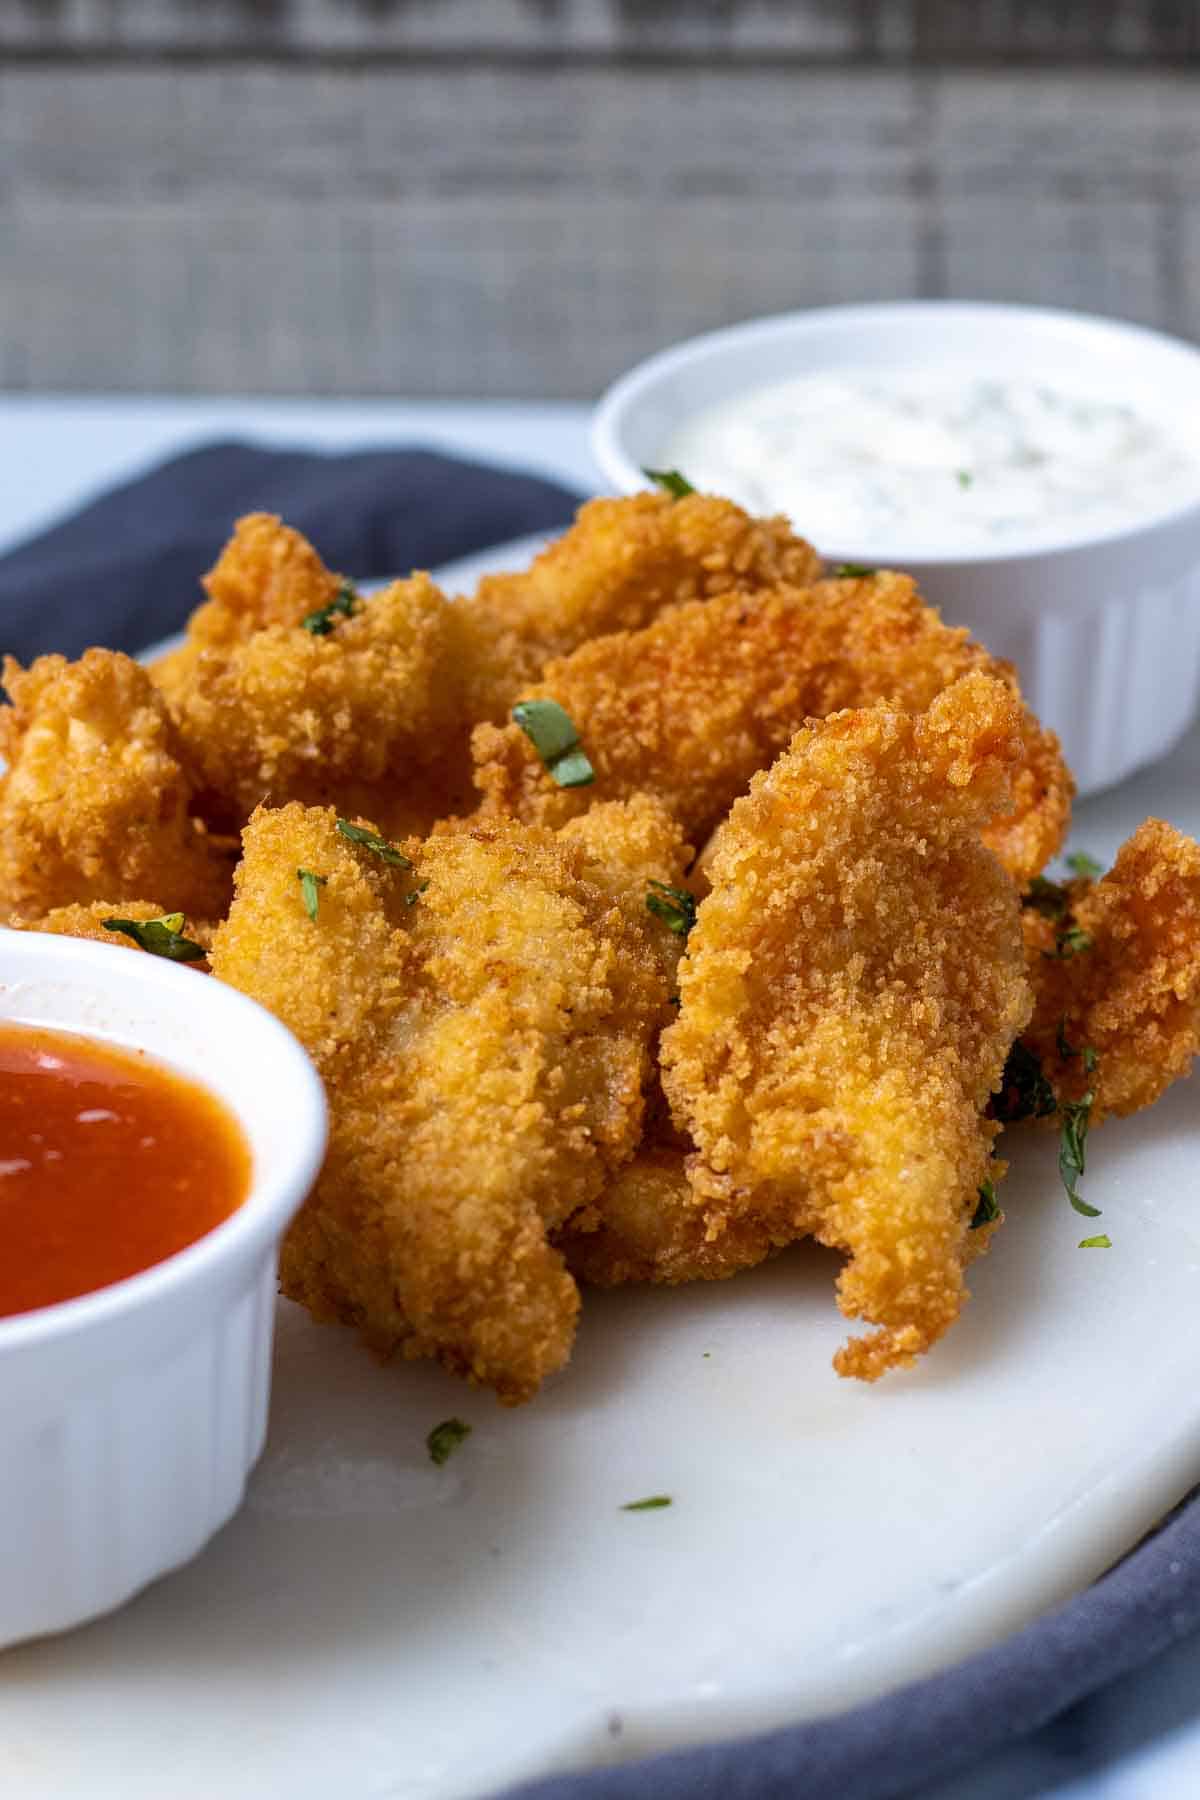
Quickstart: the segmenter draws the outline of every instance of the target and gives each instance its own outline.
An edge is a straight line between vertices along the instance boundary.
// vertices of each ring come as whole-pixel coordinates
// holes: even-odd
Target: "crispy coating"
[[[702,843],[758,770],[768,765],[807,718],[884,701],[911,712],[921,711],[963,674],[978,668],[1002,680],[1019,695],[1015,674],[960,630],[945,627],[907,577],[883,571],[869,578],[820,581],[809,588],[728,594],[672,608],[644,629],[596,639],[546,669],[544,678],[521,697],[556,699],[573,720],[597,775],[593,787],[557,788],[524,732],[515,724],[477,726],[472,745],[484,813],[506,813],[556,827],[600,799],[621,798],[645,788],[658,794],[689,835]],[[1020,718],[1022,754],[1002,816],[988,823],[986,838],[1016,880],[1027,881],[1059,849],[1069,822],[1072,785],[1056,739],[1024,708]]]
[[[1109,1115],[1128,1115],[1154,1103],[1172,1082],[1188,1075],[1200,1048],[1200,845],[1164,822],[1149,818],[1121,848],[1111,871],[1099,881],[1079,880],[1066,885],[1067,909],[1058,920],[1027,906],[1023,920],[1036,1012],[1023,1038],[1039,1059],[1059,1099],[1078,1100],[1088,1088],[1095,1094],[1089,1122],[1096,1125]],[[1088,948],[1063,955],[1065,933],[1073,926],[1087,935]],[[1096,1068],[1090,1073],[1082,1066],[1084,1046],[1096,1052]],[[1064,1056],[1064,1043],[1075,1052]]]
[[[461,661],[468,683],[467,708],[471,720],[503,720],[517,695],[538,679],[545,664],[599,635],[640,629],[668,607],[737,589],[747,593],[784,584],[802,585],[817,578],[821,563],[812,547],[794,535],[785,518],[754,518],[726,499],[699,494],[675,500],[665,493],[641,493],[629,497],[596,499],[582,506],[571,529],[547,548],[525,572],[484,577],[472,601],[455,610],[461,633]]]
[[[625,802],[602,802],[564,826],[559,834],[561,843],[577,846],[583,853],[582,873],[621,905],[632,923],[647,934],[651,948],[674,994],[676,972],[684,941],[646,906],[652,882],[660,882],[686,892],[689,886],[684,874],[693,858],[693,846],[685,841],[679,825],[657,797],[638,793]]]
[[[697,1204],[687,1169],[686,1151],[669,1145],[652,1145],[641,1149],[632,1161],[618,1171],[597,1200],[574,1215],[554,1238],[575,1277],[592,1286],[611,1287],[633,1283],[676,1285],[692,1281],[726,1279],[757,1264],[796,1235],[782,1214],[773,1232],[770,1219],[756,1213],[716,1223]]]
[[[93,649],[73,664],[58,656],[41,656],[26,670],[10,658],[4,664],[4,682],[13,704],[0,711],[0,751],[9,766],[0,786],[0,910],[33,917],[114,894],[162,894],[170,909],[213,919],[225,909],[231,889],[232,857],[190,814],[194,790],[166,709],[146,670],[119,653]]]
[[[344,579],[327,569],[313,546],[298,532],[284,525],[277,516],[261,513],[242,516],[213,569],[202,580],[208,599],[191,614],[184,645],[157,663],[153,672],[161,689],[173,704],[190,681],[198,657],[204,651],[227,651],[269,625],[295,626],[306,616],[332,602]]]
[[[67,936],[104,943],[145,953],[135,941],[124,934],[106,929],[103,920],[114,917],[142,922],[162,918],[167,910],[156,902],[134,901],[96,902],[86,905],[71,905],[55,909],[43,916],[29,918],[14,916],[7,921],[9,928]],[[211,943],[215,927],[212,922],[184,917],[183,935],[207,949]],[[200,970],[207,965],[198,960],[185,966]]]
[[[322,803],[336,800],[345,812],[369,811],[394,835],[426,828],[466,790],[466,760],[457,687],[449,672],[448,604],[427,576],[417,575],[371,597],[326,635],[315,635],[294,624],[270,623],[237,644],[200,651],[173,695],[174,715],[187,752],[208,790],[239,823],[265,798]]]
[[[320,1183],[287,1237],[282,1258],[283,1288],[318,1316],[356,1322],[376,1349],[436,1357],[513,1403],[526,1399],[569,1355],[578,1304],[577,1289],[546,1233],[591,1198],[639,1142],[654,1037],[667,1014],[668,981],[645,925],[586,874],[587,850],[510,822],[404,845],[413,868],[396,870],[337,834],[332,811],[291,806],[257,813],[247,829],[236,900],[212,947],[213,971],[270,1007],[304,1042],[325,1080],[332,1112],[331,1146]],[[323,876],[315,922],[303,910],[297,869]]]
[[[711,1225],[790,1213],[794,1236],[806,1231],[850,1254],[838,1285],[841,1310],[882,1328],[847,1345],[834,1361],[839,1372],[873,1380],[890,1367],[909,1364],[952,1324],[966,1298],[963,1266],[988,1233],[969,1231],[980,1185],[1000,1172],[989,1159],[996,1128],[983,1115],[1008,1051],[1030,1012],[1017,892],[977,834],[1005,803],[1006,784],[1022,753],[1020,703],[1005,684],[978,672],[953,685],[918,718],[880,708],[837,714],[798,733],[791,747],[734,807],[711,860],[712,893],[702,903],[679,974],[682,1012],[662,1038],[663,1081],[677,1119],[698,1145],[690,1177]]]

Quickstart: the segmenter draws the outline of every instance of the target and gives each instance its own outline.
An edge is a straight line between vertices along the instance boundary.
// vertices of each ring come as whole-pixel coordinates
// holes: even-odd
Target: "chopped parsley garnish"
[[[1060,1103],[1059,1110],[1061,1125],[1059,1160],[1060,1175],[1072,1207],[1086,1217],[1099,1217],[1101,1210],[1080,1199],[1077,1185],[1086,1168],[1086,1143],[1095,1093],[1090,1089],[1077,1101]],[[1097,1064],[1094,1051],[1084,1050],[1084,1067],[1090,1074]]]
[[[1067,866],[1076,877],[1087,879],[1099,879],[1104,873],[1103,866],[1086,852],[1078,851],[1072,853],[1065,858]]]
[[[551,777],[560,787],[571,788],[589,785],[595,780],[595,772],[583,749],[575,726],[566,712],[556,701],[545,699],[517,703],[512,710],[513,720],[530,740]]]
[[[1030,1118],[1050,1117],[1057,1109],[1054,1093],[1050,1083],[1044,1074],[1038,1055],[1018,1039],[1013,1045],[1005,1065],[999,1091],[991,1097],[991,1110],[994,1118],[1004,1124]]]
[[[1001,1218],[1002,1214],[995,1196],[994,1186],[991,1180],[987,1180],[978,1187],[978,1203],[970,1223],[969,1230],[976,1230]]]
[[[1052,920],[1059,920],[1066,914],[1071,899],[1064,887],[1039,875],[1031,880],[1022,897],[1022,905]]]
[[[1094,940],[1091,934],[1077,925],[1072,925],[1057,934],[1054,949],[1042,952],[1043,957],[1050,960],[1066,960],[1088,951],[1092,948]]]
[[[462,1444],[471,1432],[472,1426],[457,1417],[452,1417],[441,1422],[427,1434],[426,1445],[431,1461],[439,1467],[445,1464],[449,1458]]]
[[[1059,1056],[1063,1061],[1071,1060],[1080,1053],[1076,1047],[1071,1045],[1066,1035],[1066,1016],[1064,1015],[1059,1021],[1056,1031],[1056,1048]]]
[[[834,577],[839,579],[862,578],[870,577],[878,573],[878,570],[874,567],[852,563],[842,563],[835,565],[833,571]]]
[[[301,622],[301,628],[315,636],[323,636],[331,634],[338,619],[352,617],[361,598],[354,586],[348,582],[344,582],[333,599],[326,605],[308,614]]]
[[[965,469],[960,469],[956,471],[956,478],[959,486],[964,490],[970,488],[973,482],[973,476],[971,472]]]
[[[686,939],[696,920],[697,901],[690,892],[651,879],[645,902],[647,910],[664,921],[672,932]]]
[[[672,1505],[672,1498],[667,1495],[658,1494],[649,1496],[629,1503],[624,1503],[620,1510],[637,1512],[661,1509]]]
[[[338,818],[336,824],[337,831],[349,841],[370,851],[389,865],[404,869],[412,869],[412,863],[400,850],[377,833],[356,825],[342,818]]]
[[[1111,1239],[1106,1232],[1080,1240],[1078,1247],[1083,1248],[1090,1248],[1095,1247],[1108,1248],[1112,1247]]]
[[[409,893],[404,896],[404,903],[406,907],[412,907],[417,903],[420,897],[428,888],[430,884],[428,880],[425,880]]]
[[[695,494],[698,490],[677,470],[673,469],[657,470],[643,467],[642,473],[652,482],[676,499],[680,499]]]
[[[187,962],[203,959],[207,953],[202,946],[182,935],[184,915],[181,911],[155,919],[139,921],[112,917],[101,921],[104,929],[127,936],[145,951],[172,961]]]
[[[310,919],[315,922],[318,918],[319,906],[319,888],[327,884],[327,877],[318,875],[307,869],[299,868],[296,873],[301,889],[304,907]]]

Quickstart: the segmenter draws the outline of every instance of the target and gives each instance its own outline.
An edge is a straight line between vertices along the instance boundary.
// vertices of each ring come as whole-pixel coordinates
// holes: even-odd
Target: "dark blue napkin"
[[[112,491],[0,559],[0,650],[24,660],[53,649],[75,657],[93,643],[133,653],[180,628],[202,595],[198,578],[212,566],[236,516],[258,510],[278,513],[313,541],[328,566],[359,581],[429,567],[522,535],[568,523],[580,497],[539,478],[417,450],[325,454],[221,442],[191,451]]]

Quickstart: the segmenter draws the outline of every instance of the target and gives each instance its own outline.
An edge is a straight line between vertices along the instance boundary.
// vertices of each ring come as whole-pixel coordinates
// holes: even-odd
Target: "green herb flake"
[[[431,1461],[441,1468],[471,1433],[472,1426],[457,1417],[451,1417],[441,1422],[430,1431],[426,1439],[426,1446]]]
[[[1087,853],[1082,851],[1072,853],[1065,858],[1067,866],[1076,877],[1083,879],[1099,879],[1104,873],[1102,865]]]
[[[997,1221],[1003,1216],[995,1196],[994,1186],[991,1180],[987,1180],[978,1187],[978,1203],[968,1228],[973,1231]]]
[[[1085,953],[1093,947],[1094,940],[1091,934],[1077,925],[1071,925],[1057,935],[1054,949],[1041,952],[1046,960],[1067,960],[1077,955]]]
[[[695,923],[697,906],[697,901],[690,892],[651,879],[645,902],[647,910],[664,921],[672,932],[686,939]]]
[[[430,882],[425,880],[403,898],[406,907],[412,907],[417,903],[423,893],[428,889]]]
[[[1078,1048],[1071,1045],[1066,1034],[1067,1021],[1065,1014],[1059,1021],[1056,1031],[1056,1047],[1059,1057],[1065,1061],[1073,1060],[1079,1053]]]
[[[354,586],[348,582],[344,582],[331,602],[307,615],[301,622],[301,628],[315,636],[325,636],[331,634],[338,619],[352,617],[361,598]]]
[[[309,918],[314,922],[318,919],[319,905],[319,889],[327,884],[327,878],[300,867],[296,872],[301,888],[303,903]]]
[[[676,469],[657,470],[643,467],[642,473],[645,477],[675,499],[679,499],[693,495],[697,492],[693,485]]]
[[[1112,1248],[1111,1240],[1107,1233],[1104,1233],[1085,1238],[1079,1241],[1078,1248]]]
[[[991,1097],[991,1115],[1003,1124],[1030,1118],[1050,1117],[1057,1109],[1054,1093],[1036,1053],[1019,1039],[1014,1044],[1006,1062],[998,1092]]]
[[[1090,1089],[1077,1101],[1061,1103],[1059,1110],[1061,1123],[1059,1159],[1060,1176],[1072,1207],[1086,1217],[1100,1217],[1100,1210],[1081,1199],[1078,1192],[1078,1183],[1086,1168],[1086,1145],[1092,1109],[1095,1097],[1094,1090]],[[1095,1069],[1095,1053],[1084,1050],[1085,1066],[1090,1072]]]
[[[960,488],[966,490],[972,486],[974,477],[972,473],[965,469],[958,469],[956,472],[956,479]]]
[[[623,1504],[620,1510],[634,1512],[657,1510],[671,1506],[673,1502],[671,1496],[659,1494],[649,1496],[635,1501]]]
[[[595,780],[595,772],[582,747],[576,727],[564,709],[556,701],[545,699],[517,703],[512,712],[513,720],[530,740],[551,777],[562,789],[589,785]]]
[[[413,868],[411,861],[395,846],[378,834],[338,817],[336,824],[337,831],[350,842],[368,850],[391,866],[406,869]]]
[[[182,935],[184,915],[181,911],[156,919],[137,921],[113,917],[101,921],[104,929],[127,936],[146,952],[177,962],[189,962],[202,959],[208,954],[202,946]]]
[[[1022,896],[1022,906],[1035,911],[1046,918],[1056,921],[1064,917],[1069,907],[1070,897],[1064,887],[1041,876],[1034,876]]]
[[[877,568],[870,566],[853,563],[841,563],[834,566],[833,573],[834,577],[840,579],[855,579],[872,577],[878,573]]]

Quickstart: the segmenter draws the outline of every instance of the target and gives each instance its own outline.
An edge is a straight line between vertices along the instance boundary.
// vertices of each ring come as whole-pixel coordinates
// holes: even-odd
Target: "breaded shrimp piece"
[[[358,603],[352,616],[338,618],[326,634],[314,634],[293,623],[268,623],[240,642],[200,651],[172,695],[173,712],[184,744],[212,802],[239,825],[261,800],[336,801],[346,813],[369,810],[394,834],[426,828],[468,791],[466,745],[457,684],[450,666],[449,606],[427,575],[416,575]]]
[[[711,1221],[696,1200],[688,1174],[686,1151],[666,1144],[641,1148],[632,1161],[619,1170],[596,1201],[577,1212],[553,1238],[575,1277],[592,1286],[611,1287],[633,1283],[676,1285],[692,1281],[726,1279],[757,1264],[796,1235],[782,1216],[774,1233],[768,1219],[753,1214],[720,1223]]]
[[[4,663],[4,683],[14,705],[0,710],[0,751],[9,767],[0,785],[0,911],[32,916],[116,894],[161,894],[171,909],[212,919],[223,913],[231,892],[232,856],[189,815],[194,791],[174,728],[146,670],[119,653],[93,648],[74,664],[57,655],[40,657],[26,670],[10,658]]]
[[[1036,1053],[1057,1097],[1077,1102],[1088,1089],[1095,1095],[1089,1121],[1094,1126],[1110,1115],[1124,1116],[1153,1104],[1173,1082],[1189,1074],[1200,1049],[1200,845],[1164,822],[1148,818],[1121,848],[1111,871],[1098,881],[1078,880],[1064,885],[1058,917],[1027,907],[1023,921],[1036,1010],[1023,1040]],[[1089,1072],[1081,1052],[1093,1050],[1097,1066]]]
[[[140,922],[162,919],[168,910],[153,902],[135,900],[72,905],[55,909],[43,916],[30,918],[15,916],[6,921],[10,928],[79,938],[145,952],[135,940],[124,934],[106,929],[104,921],[113,917]],[[215,925],[210,921],[189,918],[185,916],[180,934],[207,949],[211,943]],[[197,960],[185,966],[203,968],[205,964]]]
[[[656,793],[693,839],[702,843],[758,770],[768,765],[807,718],[883,701],[911,712],[921,711],[965,672],[982,668],[1019,694],[1014,672],[923,604],[910,578],[884,572],[859,580],[828,580],[807,588],[730,594],[670,609],[643,630],[600,637],[549,667],[522,699],[554,699],[569,713],[595,771],[594,786],[566,789],[555,786],[526,735],[517,724],[477,726],[471,743],[484,813],[505,813],[557,827],[599,801],[646,789]],[[988,823],[986,838],[1014,877],[1024,883],[1060,847],[1070,817],[1071,782],[1055,738],[1024,708],[1019,719],[1023,755],[1013,774],[1018,804],[1005,800],[1003,816]]]
[[[840,1308],[881,1328],[848,1344],[834,1360],[839,1372],[873,1381],[888,1368],[908,1365],[948,1329],[966,1300],[963,1266],[986,1233],[970,1231],[980,1186],[1000,1172],[989,1156],[997,1128],[983,1112],[1030,1007],[1017,892],[978,833],[1005,806],[1007,781],[1022,757],[1020,703],[1006,684],[979,672],[959,680],[918,717],[879,708],[841,713],[803,729],[771,769],[757,776],[721,830],[709,870],[713,890],[701,904],[679,975],[682,1011],[662,1039],[663,1082],[677,1120],[698,1146],[689,1172],[713,1230],[787,1216],[793,1237],[807,1232],[850,1255],[839,1282]]]
[[[394,867],[338,834],[333,811],[292,805],[256,814],[247,828],[237,898],[212,947],[213,972],[264,1003],[290,1026],[315,1059],[330,1097],[332,1132],[326,1170],[285,1241],[281,1266],[283,1289],[319,1317],[357,1323],[374,1348],[436,1358],[513,1403],[528,1399],[569,1354],[578,1306],[578,1290],[546,1233],[591,1198],[640,1141],[653,1038],[667,1015],[668,982],[645,927],[585,874],[585,850],[510,822],[403,846],[410,867]],[[316,920],[304,910],[298,868],[320,877]]]
[[[152,672],[162,691],[175,703],[189,681],[198,655],[204,651],[226,651],[270,625],[297,626],[303,618],[330,604],[343,584],[343,578],[328,570],[311,544],[298,532],[284,525],[279,517],[258,512],[239,519],[215,566],[202,581],[208,597],[190,616],[185,644],[156,664]]]
[[[471,719],[500,721],[521,691],[539,678],[544,665],[599,635],[642,628],[667,607],[737,589],[746,592],[815,580],[821,565],[815,550],[794,534],[784,517],[756,519],[726,499],[698,494],[676,500],[666,494],[646,492],[619,499],[601,498],[583,505],[572,527],[521,573],[484,577],[473,599],[456,608]]]
[[[674,818],[654,795],[634,794],[628,801],[603,802],[565,825],[559,834],[561,843],[577,846],[583,853],[582,873],[625,910],[632,923],[645,931],[672,991],[683,940],[646,904],[654,892],[666,887],[687,893],[686,873],[694,852]]]

